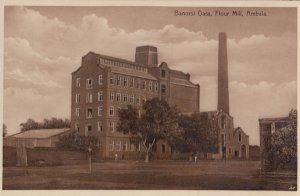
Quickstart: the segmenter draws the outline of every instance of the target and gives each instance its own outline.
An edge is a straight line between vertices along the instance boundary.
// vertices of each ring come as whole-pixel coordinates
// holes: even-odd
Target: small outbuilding
[[[44,147],[56,147],[56,143],[58,142],[60,136],[70,133],[70,129],[63,128],[65,129],[42,129],[30,130],[23,132],[18,133],[10,136],[5,137],[3,140],[3,145],[7,147],[17,147],[18,144],[22,143],[23,146],[27,148]]]

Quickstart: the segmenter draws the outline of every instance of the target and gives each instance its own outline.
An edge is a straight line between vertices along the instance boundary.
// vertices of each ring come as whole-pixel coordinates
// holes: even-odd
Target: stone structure
[[[229,112],[229,100],[228,77],[228,71],[227,48],[227,37],[226,33],[222,32],[219,35],[218,65],[218,102],[217,111],[206,112],[208,115],[210,120],[212,120],[215,127],[214,129],[217,130],[218,140],[218,152],[212,156],[216,159],[218,159],[225,158],[223,159],[240,158],[249,158],[249,136],[239,127],[235,129],[234,124],[233,118]]]
[[[172,106],[176,105],[179,110],[183,113],[199,112],[200,86],[190,81],[190,75],[179,71],[170,69],[168,65],[164,62],[158,65],[158,59],[157,48],[152,46],[141,46],[136,48],[135,62],[113,57],[90,52],[82,58],[81,66],[75,71],[72,74],[71,129],[76,131],[81,135],[91,135],[99,137],[99,155],[103,158],[112,158],[116,157],[125,159],[136,156],[142,149],[141,145],[136,145],[129,140],[129,136],[116,131],[118,120],[118,111],[123,108],[127,108],[127,105],[133,105],[140,113],[144,102],[149,99],[156,97],[166,100]],[[172,151],[171,147],[165,142],[159,141],[156,147],[156,154],[160,157],[164,157]]]
[[[218,108],[219,112],[220,110],[225,111],[228,115],[229,113],[229,99],[228,80],[228,69],[227,50],[227,37],[226,33],[222,32],[220,33],[219,34],[219,42],[218,61]]]
[[[271,156],[270,151],[271,153],[271,139],[272,135],[275,131],[277,129],[287,126],[290,120],[289,117],[281,117],[279,118],[265,118],[259,119],[260,140],[260,150],[261,162],[261,166],[263,170],[268,170],[268,167],[273,164],[269,162],[268,156]]]
[[[208,118],[213,122],[212,124],[214,125],[213,130],[215,130],[217,135],[218,141],[218,148],[217,153],[213,154],[213,158],[218,159],[248,159],[249,157],[249,137],[240,127],[234,128],[234,124],[233,117],[231,116],[227,113],[223,111],[212,111],[208,112],[204,112],[208,114]]]

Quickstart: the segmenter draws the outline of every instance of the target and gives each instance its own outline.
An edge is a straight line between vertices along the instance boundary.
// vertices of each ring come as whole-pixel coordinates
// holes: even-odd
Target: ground
[[[103,161],[105,162],[93,163],[92,168],[92,173],[89,173],[89,168],[88,164],[44,167],[3,167],[3,190],[14,190],[21,189],[29,190],[52,189],[134,189],[181,190],[186,190],[190,189],[197,190],[296,190],[296,174],[288,172],[261,174],[259,167],[260,163],[257,161],[198,161],[197,163],[185,161],[158,161],[149,163],[130,161]]]

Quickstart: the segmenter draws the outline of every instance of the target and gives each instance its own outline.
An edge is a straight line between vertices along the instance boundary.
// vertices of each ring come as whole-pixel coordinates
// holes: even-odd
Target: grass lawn
[[[184,161],[157,161],[147,164],[143,162],[127,161],[104,161],[106,162],[93,163],[92,169],[92,173],[89,173],[89,165],[70,165],[47,167],[3,167],[3,190],[16,190],[20,189],[25,190],[58,189],[121,189],[174,190],[185,190],[189,189],[200,190],[295,190],[296,184],[296,178],[295,174],[285,173],[278,175],[260,175],[258,161],[198,161],[197,163]]]

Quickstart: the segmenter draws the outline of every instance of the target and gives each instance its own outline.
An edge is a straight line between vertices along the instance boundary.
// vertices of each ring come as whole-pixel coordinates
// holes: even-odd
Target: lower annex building
[[[200,86],[190,81],[190,75],[179,71],[170,69],[165,61],[158,65],[158,59],[157,48],[152,46],[141,46],[136,48],[135,58],[135,62],[91,52],[82,57],[82,62],[80,67],[72,73],[71,129],[82,135],[98,136],[99,140],[99,150],[98,155],[103,158],[113,158],[117,155],[120,158],[135,158],[141,150],[142,146],[130,142],[129,136],[116,131],[118,120],[118,111],[123,108],[127,108],[128,105],[133,105],[140,113],[143,103],[147,100],[156,97],[166,100],[171,105],[176,105],[180,112],[185,113],[199,112]],[[156,151],[162,158],[167,156],[172,150],[170,146],[165,142],[159,141],[156,146]]]

